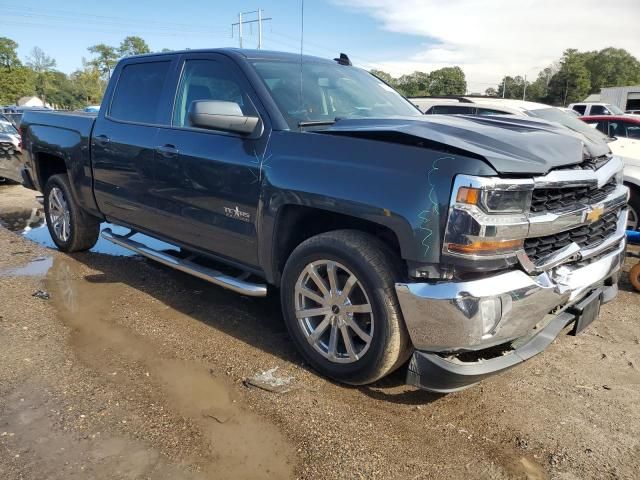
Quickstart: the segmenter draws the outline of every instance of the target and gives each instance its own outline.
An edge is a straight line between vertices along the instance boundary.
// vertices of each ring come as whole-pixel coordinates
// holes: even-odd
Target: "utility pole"
[[[527,77],[528,76],[524,75],[524,83],[523,96],[522,100],[524,101],[526,98],[527,81]]]
[[[257,11],[243,12],[238,14],[238,22],[232,24],[232,39],[236,25],[238,28],[239,40],[239,44],[240,48],[243,48],[243,25],[257,23],[259,35],[257,48],[262,50],[263,42],[263,27],[262,25],[263,21],[270,21],[273,19],[270,17],[263,17],[263,10],[261,9],[255,10]],[[257,19],[243,20],[243,17],[249,15],[254,15],[257,14]]]
[[[502,98],[505,98],[506,82],[506,75],[503,82],[503,89]]]

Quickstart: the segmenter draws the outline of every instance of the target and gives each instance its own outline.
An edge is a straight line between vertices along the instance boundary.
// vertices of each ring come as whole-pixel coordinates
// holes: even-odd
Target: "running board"
[[[120,235],[113,233],[110,228],[105,228],[101,233],[102,238],[165,265],[197,277],[209,282],[223,287],[244,295],[256,297],[265,297],[267,294],[267,286],[264,284],[253,283],[247,282],[242,279],[224,274],[216,270],[202,266],[188,260],[176,258],[170,255],[160,252],[130,238],[136,232],[132,231],[127,235]]]

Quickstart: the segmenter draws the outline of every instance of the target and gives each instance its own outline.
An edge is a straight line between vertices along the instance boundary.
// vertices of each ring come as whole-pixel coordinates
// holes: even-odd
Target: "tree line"
[[[395,78],[388,73],[380,70],[370,70],[371,73],[388,84],[393,87],[406,97],[436,96],[457,95],[464,95],[467,89],[467,85],[465,75],[461,68],[457,66],[446,67],[433,71],[429,73],[418,71]]]
[[[76,109],[100,103],[105,88],[114,66],[121,57],[152,52],[145,40],[137,36],[128,36],[122,40],[118,46],[112,46],[102,43],[87,48],[92,57],[88,59],[83,58],[81,68],[68,75],[55,69],[58,62],[36,46],[22,62],[17,53],[18,44],[10,38],[0,37],[0,105],[16,104],[20,97],[35,95],[48,104],[64,109]]]
[[[521,75],[506,75],[495,88],[490,88],[485,91],[485,95],[517,99],[524,99],[559,106],[565,106],[570,103],[583,101],[589,94],[599,93],[601,88],[634,85],[640,85],[640,61],[624,49],[606,48],[599,51],[586,51],[582,52],[576,49],[566,49],[561,58],[539,72],[535,80],[529,81]]]

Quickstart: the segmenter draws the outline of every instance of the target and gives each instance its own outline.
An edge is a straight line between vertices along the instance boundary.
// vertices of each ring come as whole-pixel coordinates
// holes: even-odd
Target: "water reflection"
[[[48,248],[58,249],[52,239],[45,222],[44,210],[40,207],[22,211],[3,214],[0,215],[0,223],[8,229],[16,233],[20,233],[26,238]],[[90,251],[95,253],[99,253],[114,256],[131,256],[135,255],[133,252],[110,242],[100,237],[97,243]],[[150,237],[141,234],[137,234],[133,237],[151,248],[163,251],[170,250],[178,251],[179,249],[172,245]],[[107,228],[111,228],[114,233],[123,235],[130,231],[126,228],[105,222],[101,226],[101,230]]]

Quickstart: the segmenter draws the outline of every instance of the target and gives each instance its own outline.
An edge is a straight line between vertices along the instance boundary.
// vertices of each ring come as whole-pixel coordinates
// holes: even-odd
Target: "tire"
[[[281,300],[286,326],[300,353],[313,368],[322,374],[340,382],[357,385],[372,383],[388,374],[403,364],[413,351],[395,291],[395,283],[401,276],[397,258],[382,242],[372,235],[352,230],[338,230],[317,235],[303,242],[292,252],[285,265],[281,286]],[[330,271],[335,271],[335,288],[331,288]],[[324,288],[315,279],[316,275],[320,277]],[[311,314],[303,318],[301,311]]]
[[[630,189],[630,198],[628,203],[629,207],[629,214],[628,229],[640,230],[640,189],[634,186],[628,185]],[[635,229],[634,227],[633,223],[635,223]]]
[[[66,174],[57,174],[50,177],[46,183],[44,191],[44,207],[47,226],[53,241],[60,250],[68,253],[87,250],[93,247],[98,239],[100,228],[100,220],[84,211],[76,202],[72,196],[69,181]]]

